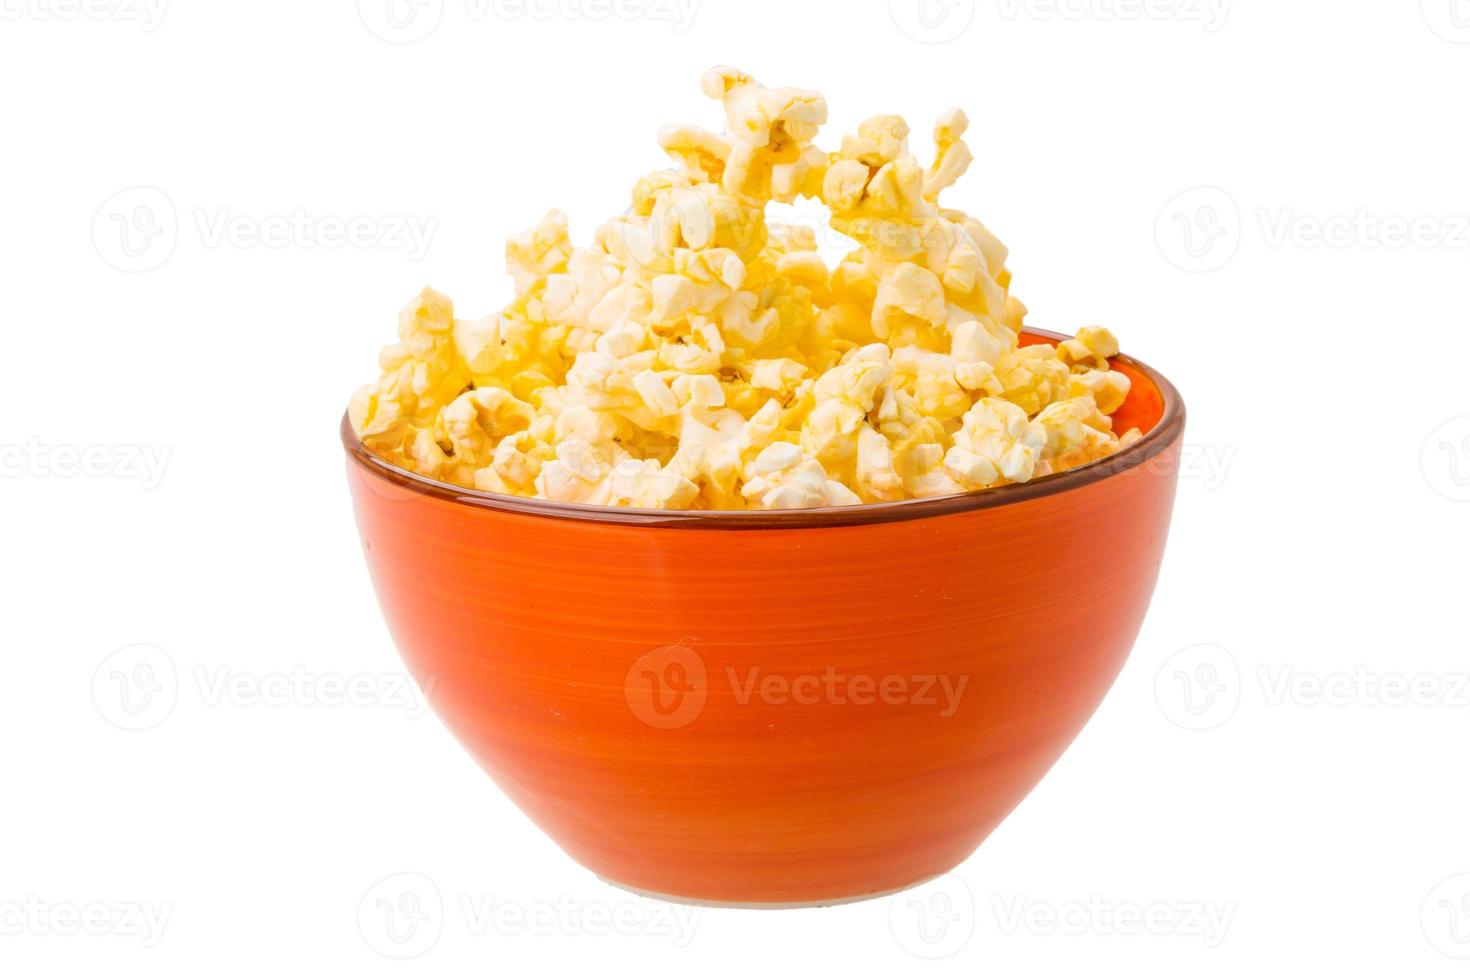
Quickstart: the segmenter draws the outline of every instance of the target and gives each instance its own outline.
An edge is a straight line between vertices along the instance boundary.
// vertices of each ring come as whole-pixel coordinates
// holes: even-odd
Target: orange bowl
[[[949,497],[840,508],[775,512],[648,511],[571,505],[479,492],[424,479],[371,455],[342,420],[356,518],[381,608],[401,653],[451,730],[510,797],[573,858],[615,884],[658,896],[718,904],[823,905],[891,892],[947,871],[966,858],[1037,783],[1090,717],[1119,671],[1135,639],[1155,585],[1171,515],[1185,411],[1178,393],[1161,374],[1121,356],[1113,365],[1133,378],[1132,392],[1114,418],[1118,430],[1137,426],[1145,437],[1111,458],[1023,484]],[[1032,331],[1028,343],[1060,339]]]

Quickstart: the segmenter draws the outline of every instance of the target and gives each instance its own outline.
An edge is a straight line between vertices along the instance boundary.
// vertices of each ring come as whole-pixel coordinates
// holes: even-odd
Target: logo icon
[[[1453,876],[1443,881],[1428,894],[1421,909],[1421,924],[1426,938],[1437,951],[1454,959],[1470,959],[1470,873]]]
[[[172,255],[178,238],[177,215],[170,197],[157,187],[135,186],[117,192],[102,203],[94,215],[92,225],[92,235],[94,246],[104,261],[120,271],[132,273],[150,271],[159,267]]]
[[[626,674],[624,684],[625,698],[630,709],[638,719],[653,728],[670,729],[682,727],[694,721],[702,711],[708,696],[707,674],[705,664],[692,646],[693,640],[685,637],[678,643],[647,652],[634,661]]]
[[[443,13],[443,0],[357,0],[359,18],[368,31],[383,41],[394,44],[410,44],[424,39],[437,28]]]
[[[957,954],[972,938],[976,923],[976,911],[973,895],[965,881],[952,873],[947,873],[923,885],[892,896],[889,902],[888,914],[890,931],[901,947],[918,958],[939,959]]]
[[[94,672],[91,688],[94,705],[105,720],[125,730],[138,731],[155,727],[168,718],[176,705],[178,694],[178,679],[176,667],[167,652],[156,646],[148,644],[135,644],[117,650],[107,656]]]
[[[1470,43],[1470,0],[1421,0],[1421,12],[1428,26],[1440,37],[1453,43]]]
[[[383,878],[365,892],[358,906],[358,927],[363,939],[373,950],[386,957],[394,959],[408,959],[422,955],[436,944],[443,931],[444,910],[442,896],[436,884],[425,875],[414,873],[400,873]]]
[[[1183,191],[1170,200],[1161,210],[1156,220],[1155,229],[1156,244],[1166,260],[1181,270],[1199,273],[1218,270],[1230,262],[1238,250],[1241,237],[1241,221],[1238,206],[1230,194],[1219,187],[1203,186]]]
[[[893,22],[904,35],[920,43],[939,44],[953,40],[967,31],[975,16],[976,0],[889,0],[890,15]]]
[[[1428,484],[1440,495],[1455,501],[1470,501],[1470,416],[1462,416],[1447,421],[1436,428],[1426,440],[1421,453],[1421,469]]]
[[[1241,695],[1241,677],[1238,663],[1231,652],[1215,644],[1201,644],[1180,650],[1165,661],[1155,678],[1155,696],[1160,709],[1169,720],[1185,729],[1199,731],[1215,728],[1229,720],[1238,708]]]

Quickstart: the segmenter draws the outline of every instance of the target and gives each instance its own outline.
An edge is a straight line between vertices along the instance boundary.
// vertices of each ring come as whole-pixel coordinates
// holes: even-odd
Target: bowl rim
[[[913,520],[1016,504],[1078,489],[1139,468],[1171,447],[1181,435],[1187,413],[1178,389],[1161,373],[1136,358],[1120,354],[1109,360],[1120,362],[1147,376],[1160,392],[1164,405],[1160,420],[1135,443],[1121,451],[1082,466],[1019,483],[943,496],[866,504],[788,510],[666,510],[558,502],[473,489],[425,477],[384,460],[367,449],[350,424],[348,413],[344,411],[340,425],[341,440],[350,460],[403,489],[452,503],[527,516],[608,524],[726,530],[765,530],[848,526]],[[1027,326],[1021,332],[1056,342],[1069,337]]]

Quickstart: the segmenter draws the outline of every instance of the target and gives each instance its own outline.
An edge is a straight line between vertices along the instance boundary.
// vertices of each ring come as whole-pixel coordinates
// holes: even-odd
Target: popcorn
[[[535,481],[541,467],[537,441],[527,430],[502,439],[496,446],[490,464],[476,471],[474,475],[474,487],[481,490],[529,496],[535,493]]]
[[[1056,350],[1056,357],[1069,367],[1074,369],[1080,366],[1107,371],[1109,358],[1120,353],[1117,338],[1104,327],[1089,326],[1079,329],[1074,337],[1058,344]]]
[[[697,127],[684,125],[665,126],[659,133],[659,145],[680,164],[682,169],[691,179],[705,182],[716,183],[720,181],[731,150],[731,143],[722,136]]]
[[[436,437],[436,446],[448,445],[443,451],[453,462],[457,470],[469,469],[457,475],[456,482],[472,483],[474,472],[488,463],[498,442],[508,436],[528,428],[533,420],[533,408],[504,389],[489,387],[470,390],[459,396],[441,412]]]
[[[1083,397],[1055,402],[1039,413],[1031,424],[1042,426],[1046,439],[1045,449],[1048,458],[1057,459],[1098,445],[1111,430],[1111,420],[1100,412],[1092,399]]]
[[[862,503],[861,498],[842,484],[829,479],[821,463],[804,453],[800,447],[787,442],[778,442],[766,447],[746,468],[746,481],[740,490],[745,497],[757,500],[763,509],[796,509]]]
[[[940,191],[952,185],[968,168],[973,159],[971,152],[961,138],[968,127],[968,119],[961,109],[953,108],[945,113],[935,125],[934,138],[937,150],[935,159],[925,176],[923,196],[930,201],[935,201]]]
[[[1109,370],[1082,370],[1071,375],[1069,381],[1069,397],[1078,398],[1090,396],[1103,414],[1110,414],[1118,410],[1124,402],[1131,388],[1131,380],[1120,372]]]
[[[1027,415],[1035,415],[1053,401],[1066,396],[1070,390],[1070,372],[1066,365],[1057,358],[1049,345],[1041,344],[1015,349],[1003,354],[995,366],[1002,396],[1023,409]]]
[[[540,280],[551,273],[563,270],[571,253],[571,247],[567,237],[568,220],[561,212],[553,210],[548,212],[537,227],[508,239],[505,251],[507,267],[515,279],[517,292],[524,294]]]
[[[800,361],[790,358],[759,359],[752,363],[750,369],[750,384],[754,387],[774,392],[784,392],[793,389],[809,372],[808,367]]]
[[[970,490],[1005,482],[1025,482],[1031,478],[1041,453],[1049,444],[1049,429],[1040,422],[1029,420],[1025,411],[1014,403],[999,398],[983,398],[965,413],[961,427],[955,434],[954,445],[945,456],[944,467],[946,472]]]
[[[627,211],[597,227],[589,247],[573,246],[566,216],[554,210],[506,243],[505,262],[516,296],[498,315],[458,320],[449,298],[427,288],[400,313],[398,341],[379,354],[380,379],[352,396],[349,421],[372,453],[417,474],[485,491],[597,506],[673,509],[781,509],[843,506],[953,494],[1029,480],[1097,460],[1141,438],[1136,430],[1116,435],[1111,420],[1130,392],[1128,376],[1112,369],[1118,339],[1102,327],[1085,327],[1058,345],[1019,345],[1026,308],[1011,292],[1006,247],[979,221],[938,201],[973,163],[963,111],[947,110],[932,129],[935,157],[923,167],[909,148],[910,127],[899,115],[872,115],[828,153],[813,143],[828,111],[820,94],[798,88],[767,88],[735,68],[715,68],[703,76],[702,91],[724,105],[725,133],[684,125],[664,127],[657,141],[674,165],[636,181]],[[812,229],[766,219],[767,204],[815,199],[831,210],[831,226],[859,244],[831,267],[818,253]]]
[[[935,328],[947,321],[947,310],[943,287],[936,274],[911,262],[901,262],[893,266],[880,280],[872,312],[873,335],[895,344],[920,343]]]

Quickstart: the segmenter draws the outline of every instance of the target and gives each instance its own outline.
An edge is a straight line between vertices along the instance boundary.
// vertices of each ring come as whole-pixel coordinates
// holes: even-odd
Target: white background
[[[384,0],[327,4],[0,0],[1,210],[4,676],[0,695],[0,975],[196,977],[332,971],[357,977],[579,975],[842,975],[1222,977],[1329,973],[1463,977],[1470,951],[1470,804],[1465,555],[1470,552],[1470,390],[1468,370],[1470,5],[1463,1],[1061,0],[919,0],[637,2],[599,20],[585,8],[430,0],[393,28]],[[570,213],[577,241],[623,206],[634,178],[664,164],[653,139],[662,121],[720,124],[699,75],[720,62],[828,96],[827,146],[871,112],[903,112],[926,159],[931,119],[952,103],[968,109],[977,162],[948,200],[978,215],[1011,247],[1015,286],[1037,325],[1062,330],[1101,321],[1180,386],[1190,407],[1185,466],[1165,571],[1131,661],[1092,723],[1044,782],[956,875],[901,897],[826,910],[678,912],[610,888],[568,859],[509,804],[402,683],[402,668],[375,608],[346,496],[336,425],[350,391],[371,377],[400,305],[429,282],[477,317],[509,298],[502,241],[555,205]],[[316,233],[357,217],[363,241],[333,247]],[[382,903],[420,917],[389,934]],[[432,232],[416,243],[394,229],[407,219]]]

